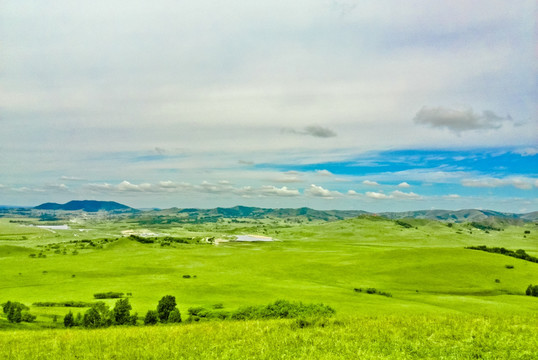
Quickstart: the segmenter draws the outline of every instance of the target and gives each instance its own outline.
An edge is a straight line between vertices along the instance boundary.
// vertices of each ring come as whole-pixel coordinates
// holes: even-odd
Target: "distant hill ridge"
[[[358,210],[317,210],[305,207],[299,208],[265,208],[241,206],[227,208],[219,207],[210,209],[182,208],[157,209],[142,211],[142,214],[150,216],[173,216],[182,215],[191,218],[205,219],[230,218],[252,218],[257,219],[266,217],[285,218],[294,218],[301,217],[316,220],[331,221],[351,218],[363,215],[373,215],[395,220],[408,218],[434,220],[453,222],[489,221],[495,219],[509,222],[532,221],[538,221],[538,211],[521,214],[475,209],[451,210],[427,210],[396,212],[386,212],[374,213]],[[35,207],[36,210],[54,210],[95,212],[102,211],[117,212],[140,211],[125,205],[112,201],[82,200],[74,200],[65,204],[51,203],[45,203]]]
[[[34,209],[39,210],[56,210],[75,211],[80,210],[88,212],[109,211],[120,211],[135,210],[135,209],[120,203],[112,201],[83,200],[74,200],[63,204],[54,203],[50,202],[42,204],[38,206],[34,207]]]
[[[239,206],[228,208],[219,207],[211,209],[207,209],[187,208],[183,209],[175,208],[148,211],[146,215],[165,216],[173,216],[179,214],[184,214],[191,218],[203,218],[207,219],[212,218],[261,218],[266,217],[289,218],[300,217],[309,218],[313,220],[323,220],[330,221],[346,219],[364,215],[373,215],[395,220],[407,218],[434,220],[453,222],[462,222],[485,221],[495,219],[500,219],[508,222],[527,221],[538,221],[538,212],[534,212],[523,214],[500,212],[489,210],[468,209],[460,210],[428,210],[397,212],[388,212],[374,213],[358,210],[317,210],[305,207],[301,208],[264,208]]]

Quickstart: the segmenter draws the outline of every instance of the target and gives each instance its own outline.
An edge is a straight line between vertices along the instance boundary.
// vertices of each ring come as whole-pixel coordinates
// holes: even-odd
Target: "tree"
[[[78,313],[77,314],[75,318],[74,326],[82,326],[83,324],[83,318],[81,313],[80,312]]]
[[[123,325],[128,323],[130,318],[130,311],[132,307],[129,303],[129,301],[126,297],[125,299],[121,299],[117,301],[113,310],[114,319],[116,324],[119,325]]]
[[[103,302],[95,302],[90,309],[85,312],[82,322],[84,327],[95,328],[102,327],[106,327],[112,325],[113,321],[113,315],[108,306]]]
[[[17,302],[7,301],[3,306],[3,312],[6,313],[8,321],[12,323],[19,323],[23,321],[28,322],[33,322],[36,317],[28,312],[29,308],[25,305],[21,303]]]
[[[165,295],[159,302],[157,308],[158,318],[159,316],[160,321],[164,323],[168,321],[171,311],[175,309],[176,307],[176,302],[175,297],[170,295]]]
[[[144,319],[144,324],[147,325],[153,325],[157,323],[158,321],[158,315],[157,311],[153,310],[148,310]]]
[[[129,316],[129,319],[127,323],[128,325],[135,326],[137,325],[138,315],[138,313],[134,313],[134,314]]]
[[[169,315],[168,320],[169,323],[179,323],[182,321],[180,311],[176,308],[172,310]]]
[[[64,322],[64,326],[68,328],[71,327],[73,327],[75,324],[75,320],[73,315],[71,311],[69,311],[69,313],[65,315],[63,322]]]

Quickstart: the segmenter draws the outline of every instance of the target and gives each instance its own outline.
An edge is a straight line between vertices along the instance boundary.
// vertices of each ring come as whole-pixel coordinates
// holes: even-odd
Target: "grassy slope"
[[[538,320],[536,316],[523,318],[519,317],[423,316],[412,315],[351,318],[341,321],[327,321],[323,326],[297,327],[297,322],[292,320],[255,321],[247,322],[211,322],[187,325],[134,328],[114,328],[94,330],[65,330],[17,331],[2,334],[0,338],[0,358],[19,359],[141,359],[381,359],[536,359]]]
[[[500,232],[487,233],[457,225],[452,228],[437,222],[421,222],[417,228],[406,229],[388,220],[352,219],[340,222],[269,230],[269,234],[276,230],[281,241],[270,243],[231,243],[217,245],[180,245],[176,248],[163,248],[157,245],[143,245],[123,238],[98,250],[80,250],[79,255],[60,255],[49,251],[44,259],[29,259],[25,248],[14,247],[20,245],[34,247],[47,242],[70,241],[76,235],[88,237],[118,236],[129,224],[111,224],[83,233],[76,230],[41,230],[26,241],[0,241],[0,302],[15,300],[30,304],[37,301],[91,301],[93,293],[108,291],[132,292],[134,310],[142,313],[155,306],[159,298],[166,294],[176,295],[181,309],[199,305],[208,306],[222,302],[227,309],[247,304],[260,304],[280,298],[313,302],[323,302],[336,308],[342,315],[402,312],[420,313],[427,312],[452,312],[483,313],[534,311],[538,310],[536,299],[509,294],[522,294],[529,283],[538,283],[538,264],[500,255],[464,249],[467,245],[503,246],[513,249],[523,248],[530,253],[538,251],[538,241],[534,230],[524,238],[522,227],[512,227]],[[372,287],[394,294],[392,298],[356,293],[352,289]],[[19,226],[1,219],[2,233],[21,231]],[[64,315],[67,309],[32,309],[36,313]],[[183,233],[184,229],[167,229],[168,233]],[[184,279],[185,274],[196,275],[196,278]],[[514,265],[514,269],[505,269],[506,264]]]
[[[510,249],[524,248],[529,254],[538,255],[538,240],[535,224],[487,233],[461,225],[448,226],[437,222],[413,221],[414,228],[405,229],[391,221],[372,218],[344,220],[339,222],[286,227],[274,222],[234,225],[211,224],[171,228],[148,228],[153,232],[182,236],[256,232],[275,236],[282,241],[270,243],[226,243],[218,245],[179,245],[174,248],[144,245],[123,238],[99,249],[84,249],[71,256],[72,245],[67,244],[68,256],[46,251],[47,258],[30,259],[27,254],[40,252],[38,245],[67,242],[76,239],[118,238],[122,230],[137,228],[133,224],[122,222],[91,223],[78,226],[90,231],[24,228],[0,218],[0,302],[15,300],[30,304],[37,301],[92,301],[92,293],[107,291],[133,292],[133,309],[143,315],[165,294],[175,295],[183,315],[188,307],[221,303],[228,309],[251,304],[264,304],[279,298],[329,304],[337,310],[337,322],[327,326],[295,329],[293,321],[207,323],[174,327],[108,329],[95,331],[65,330],[28,331],[39,326],[62,326],[52,322],[52,315],[62,316],[70,309],[32,307],[31,312],[38,315],[38,324],[11,325],[0,317],[0,327],[11,329],[0,336],[0,358],[46,357],[52,359],[69,358],[78,355],[88,358],[166,358],[171,357],[218,358],[375,358],[376,354],[388,358],[472,358],[476,353],[486,358],[533,358],[526,349],[536,347],[537,299],[521,295],[529,283],[538,284],[538,264],[500,255],[463,249],[469,245],[503,246]],[[392,293],[392,298],[353,292],[358,288],[372,287]],[[197,275],[185,280],[183,274]],[[524,229],[532,232],[524,237]]]

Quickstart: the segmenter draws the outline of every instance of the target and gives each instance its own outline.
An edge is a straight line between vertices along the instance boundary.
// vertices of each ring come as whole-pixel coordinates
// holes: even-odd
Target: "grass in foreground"
[[[306,320],[284,320],[221,322],[208,322],[195,324],[170,326],[114,328],[93,330],[51,330],[33,331],[23,330],[4,333],[0,339],[0,358],[5,359],[178,359],[507,359],[536,359],[538,323],[538,315],[531,315],[522,317],[494,316],[398,316],[354,317],[341,320],[320,320],[313,322]]]

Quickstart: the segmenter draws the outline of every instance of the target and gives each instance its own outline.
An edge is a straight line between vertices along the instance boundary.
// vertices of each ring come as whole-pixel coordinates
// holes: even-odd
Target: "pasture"
[[[391,220],[366,216],[335,222],[292,223],[277,219],[249,220],[240,223],[226,221],[192,225],[140,225],[128,219],[70,221],[68,229],[58,228],[44,229],[0,218],[0,304],[9,300],[23,302],[37,318],[34,323],[10,324],[2,313],[0,327],[9,330],[3,340],[14,359],[25,351],[15,349],[28,339],[36,339],[35,345],[54,354],[85,352],[83,348],[102,341],[93,355],[114,358],[123,351],[146,351],[140,346],[125,350],[117,350],[132,338],[145,339],[155,334],[191,353],[203,349],[204,358],[211,358],[212,351],[223,351],[223,358],[238,358],[236,351],[250,347],[251,342],[270,359],[278,357],[270,349],[269,339],[275,344],[289,345],[290,353],[282,358],[325,358],[322,353],[312,357],[314,349],[333,345],[333,358],[345,358],[346,351],[367,356],[372,351],[397,358],[414,351],[416,356],[471,354],[472,342],[480,340],[486,356],[496,341],[511,340],[495,346],[501,355],[519,348],[536,330],[537,298],[524,295],[528,284],[538,284],[538,264],[510,257],[464,248],[479,245],[523,249],[532,256],[538,256],[538,227],[533,223],[522,226],[505,226],[502,231],[484,231],[465,224],[452,224],[423,220],[407,220],[407,227]],[[141,318],[164,295],[175,295],[182,315],[191,307],[213,308],[217,303],[227,311],[246,305],[261,305],[278,299],[327,304],[336,310],[336,316],[327,325],[296,329],[292,320],[245,322],[223,322],[160,327],[96,330],[32,330],[63,327],[62,318],[68,311],[85,312],[86,308],[46,307],[31,306],[35,302],[95,301],[92,294],[109,291],[129,293],[129,301]],[[217,239],[250,234],[271,237],[276,241],[213,243]],[[152,233],[155,243],[142,243],[124,234]],[[452,350],[445,347],[451,330],[455,342],[465,341]],[[379,341],[390,341],[381,351],[378,344],[365,346],[375,334]],[[187,339],[198,332],[210,333],[189,346]],[[239,343],[230,336],[246,331],[251,335]],[[420,350],[420,342],[433,337],[430,349]],[[163,241],[165,237],[190,240],[185,242]],[[392,296],[366,293],[373,288]],[[110,344],[109,336],[117,339],[119,345]],[[532,358],[522,349],[521,358]],[[496,331],[494,340],[485,333]],[[235,342],[227,351],[219,349]],[[116,300],[108,298],[107,303],[112,306]],[[155,351],[169,351],[156,345]],[[213,345],[208,337],[217,339]]]

